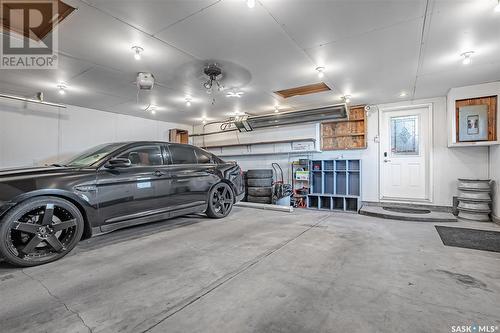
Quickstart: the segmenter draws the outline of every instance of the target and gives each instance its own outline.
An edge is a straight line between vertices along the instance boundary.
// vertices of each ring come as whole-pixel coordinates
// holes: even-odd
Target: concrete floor
[[[22,270],[0,263],[0,332],[3,332],[309,332],[452,332],[452,326],[472,324],[500,326],[500,253],[496,253],[443,246],[433,223],[386,220],[357,215],[300,210],[292,214],[236,207],[230,217],[223,220],[211,220],[204,217],[194,216],[123,230],[81,242],[72,254],[56,263]],[[446,225],[467,226],[472,224],[457,222]],[[500,229],[488,224],[489,229]]]

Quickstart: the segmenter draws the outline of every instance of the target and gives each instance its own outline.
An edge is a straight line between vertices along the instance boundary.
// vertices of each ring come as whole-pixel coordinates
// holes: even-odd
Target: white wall
[[[52,163],[63,160],[86,149],[99,144],[111,142],[139,140],[155,140],[168,141],[169,129],[178,128],[192,130],[190,126],[147,119],[73,106],[62,108],[5,99],[0,99],[0,168],[37,165]]]
[[[488,176],[488,147],[476,147],[448,148],[447,129],[446,97],[435,98],[380,105],[379,108],[388,108],[392,107],[432,103],[433,107],[433,197],[432,205],[451,206],[453,197],[457,192],[457,179],[462,177],[467,178],[484,178]],[[272,162],[279,163],[285,172],[285,179],[291,182],[290,162],[301,158],[318,159],[343,158],[362,159],[362,201],[379,201],[379,144],[375,141],[378,134],[378,111],[368,113],[367,139],[369,144],[366,150],[333,151],[300,155],[278,154],[271,155],[243,156],[229,157],[225,159],[236,160],[244,169],[261,168],[270,168]],[[234,138],[228,133],[225,141],[219,135],[217,139],[218,143],[235,144]],[[259,141],[259,129],[250,134],[255,136],[255,141]]]

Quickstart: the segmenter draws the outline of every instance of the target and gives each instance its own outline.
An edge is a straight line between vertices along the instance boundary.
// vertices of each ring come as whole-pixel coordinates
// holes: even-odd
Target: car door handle
[[[166,174],[159,170],[156,170],[154,173],[155,176],[160,177],[164,175]]]

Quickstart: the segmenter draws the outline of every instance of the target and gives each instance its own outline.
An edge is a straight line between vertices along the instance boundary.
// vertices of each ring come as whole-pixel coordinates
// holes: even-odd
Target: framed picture
[[[467,116],[467,134],[470,135],[474,135],[479,134],[479,115],[469,115],[471,116]]]
[[[497,96],[488,96],[486,97],[479,97],[456,101],[456,138],[457,142],[469,142],[492,141],[497,141]]]

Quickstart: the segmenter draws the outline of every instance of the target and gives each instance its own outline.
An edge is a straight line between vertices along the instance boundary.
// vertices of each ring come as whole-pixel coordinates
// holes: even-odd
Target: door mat
[[[500,232],[483,230],[463,228],[440,226],[435,226],[440,237],[444,245],[449,246],[466,248],[494,252],[500,252]]]

